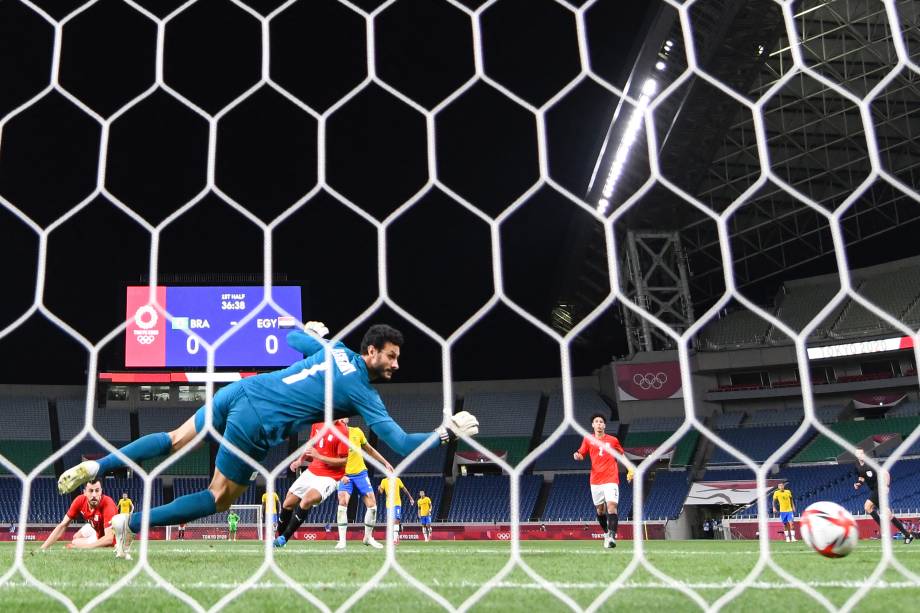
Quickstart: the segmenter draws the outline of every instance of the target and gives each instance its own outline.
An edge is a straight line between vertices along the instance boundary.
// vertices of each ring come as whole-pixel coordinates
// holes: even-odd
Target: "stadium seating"
[[[145,407],[139,410],[138,414],[139,432],[141,436],[151,433],[171,431],[183,423],[196,412],[198,407]],[[205,442],[195,449],[187,453],[164,471],[163,475],[211,475],[209,443]],[[164,458],[144,462],[144,467],[149,470],[162,462]]]
[[[380,391],[381,397],[391,417],[408,432],[426,432],[432,430],[441,424],[443,416],[443,396],[439,394],[427,394],[395,393],[388,390],[385,386],[381,386]]]
[[[449,514],[449,521],[462,522],[510,522],[510,481],[508,476],[486,475],[476,476],[458,477],[454,485],[452,502]],[[520,520],[527,521],[531,517],[542,483],[542,477],[534,475],[521,475],[520,480],[520,495],[519,502]]]
[[[0,415],[3,415],[3,426],[0,435],[0,453],[22,470],[27,472],[32,470],[52,453],[49,413],[47,401],[41,398],[26,396],[22,397],[0,397]],[[53,467],[49,466],[42,474],[53,475]],[[5,467],[0,464],[0,474],[9,474]]]
[[[914,302],[920,293],[920,267],[905,264],[905,266],[868,275],[859,287],[858,293],[896,318],[901,316]],[[832,335],[841,337],[891,332],[892,328],[858,303],[850,300],[831,332]]]
[[[885,418],[917,416],[920,415],[920,403],[913,401],[905,401],[888,410],[885,414]]]
[[[472,392],[465,395],[463,401],[463,408],[477,416],[480,424],[480,430],[484,432],[500,432],[507,436],[524,436],[529,438],[533,433],[535,421],[539,406],[541,395],[540,391],[516,391],[512,392]]]
[[[731,312],[721,318],[713,320],[700,332],[698,339],[698,345],[701,350],[711,350],[732,349],[762,345],[766,339],[770,324],[751,311],[743,309]]]
[[[22,489],[22,485],[19,479],[14,477],[0,477],[0,523],[7,524],[11,524],[18,523],[21,503]]]
[[[515,437],[505,436],[481,436],[476,438],[477,442],[491,451],[507,451],[507,456],[506,461],[513,466],[517,465],[527,454],[529,450],[530,440],[530,436],[519,436]],[[471,446],[465,442],[459,441],[457,451],[468,451],[472,450]]]
[[[711,424],[713,429],[718,430],[736,428],[740,426],[745,417],[743,412],[733,411],[715,415]]]
[[[796,425],[802,422],[804,417],[804,409],[800,407],[775,410],[760,410],[752,412],[743,427],[748,428],[757,428],[767,426],[777,426]]]
[[[446,446],[439,446],[424,452],[410,464],[402,468],[403,474],[416,474],[435,473],[439,474],[443,473],[446,456]],[[398,454],[387,446],[382,440],[378,440],[375,447],[394,467],[401,463],[405,457]]]
[[[675,519],[679,516],[682,509],[690,488],[689,473],[683,470],[676,471],[658,470],[649,490],[646,495],[643,510],[644,520],[654,520]]]
[[[830,425],[833,431],[848,441],[855,444],[873,434],[894,433],[899,433],[906,438],[920,423],[920,417],[895,417],[882,420],[843,421]],[[835,459],[843,451],[839,446],[824,435],[820,435],[792,459],[794,463],[815,462]]]
[[[25,472],[32,470],[52,454],[52,446],[50,440],[0,440],[0,453],[9,461]],[[49,465],[40,474],[53,475],[53,465]],[[11,474],[4,466],[0,464],[0,474]]]
[[[125,410],[94,408],[94,416],[93,425],[97,432],[107,440],[123,442],[131,440],[129,412]],[[85,403],[80,400],[60,400],[57,404],[57,409],[61,440],[68,441],[74,438],[84,426],[85,418]]]
[[[611,409],[599,394],[593,389],[576,388],[572,390],[573,404],[573,417],[575,421],[587,430],[591,429],[589,421],[592,414],[601,413],[609,417],[611,413]],[[542,434],[547,437],[562,423],[564,415],[563,399],[561,390],[557,390],[549,394]],[[616,435],[619,428],[618,422],[608,422],[606,432]]]
[[[667,432],[672,433],[678,429],[683,423],[685,417],[682,416],[678,417],[660,417],[642,418],[632,421],[629,426],[629,433],[658,432]]]
[[[8,397],[0,396],[0,415],[3,415],[3,431],[1,436],[5,440],[50,440],[49,414],[48,404],[45,399],[36,397]]]
[[[671,462],[671,466],[686,466],[691,462],[699,437],[699,431],[691,430],[682,437],[677,444]],[[623,447],[645,447],[662,445],[674,432],[633,432],[631,427],[623,443]]]
[[[444,490],[444,479],[440,477],[428,476],[405,476],[401,478],[405,486],[411,493],[414,499],[418,499],[418,492],[423,489],[432,501],[432,518],[438,517]],[[402,499],[402,523],[418,523],[418,513],[417,506],[410,505],[403,494]],[[383,494],[377,493],[378,511],[377,520],[378,524],[385,524],[387,516],[387,511]],[[366,509],[362,501],[359,501],[356,516],[349,520],[353,522],[363,521],[364,514]],[[376,490],[382,478],[375,478],[372,482]]]
[[[785,288],[785,294],[777,310],[776,317],[795,331],[799,331],[825,307],[839,289],[839,284],[836,279],[819,278],[809,278],[807,282],[795,283],[786,283]],[[775,344],[788,344],[792,341],[782,333],[772,326],[768,335],[768,342]],[[841,304],[836,311],[827,317],[824,321],[830,323],[836,320],[836,316],[843,307]],[[824,335],[816,329],[817,336]]]
[[[581,446],[583,436],[576,434],[566,434],[561,436],[537,458],[534,464],[534,469],[538,471],[569,470],[584,471],[590,467],[585,461],[575,461],[572,454]]]
[[[863,490],[854,490],[853,485],[857,477],[854,464],[835,465],[786,466],[778,474],[770,475],[771,479],[781,478],[786,480],[795,498],[796,507],[800,512],[814,502],[825,500],[836,502],[855,514],[864,514],[863,504],[868,494]],[[892,476],[890,498],[891,508],[897,513],[920,511],[920,460],[902,460],[895,465],[891,472]],[[704,480],[753,479],[755,474],[745,468],[736,470],[706,470]],[[755,504],[738,514],[743,517],[756,517],[758,511]],[[771,501],[768,497],[766,505],[771,506]]]
[[[588,473],[560,474],[555,476],[549,493],[541,520],[546,521],[595,521],[596,511],[591,498]],[[621,474],[619,489],[620,495],[618,509],[618,514],[621,522],[629,519],[632,513],[632,487]]]
[[[729,430],[723,430],[718,433],[721,438],[756,462],[763,462],[781,446],[788,441],[796,430],[796,426],[772,426],[755,428],[740,428]],[[710,465],[719,465],[742,464],[741,460],[733,456],[721,447],[716,446],[709,461]],[[778,461],[781,462],[795,453],[810,438],[811,434],[805,434],[797,444]]]

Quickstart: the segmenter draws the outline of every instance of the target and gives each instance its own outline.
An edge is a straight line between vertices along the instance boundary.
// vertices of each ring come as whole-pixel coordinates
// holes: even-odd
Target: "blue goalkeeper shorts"
[[[368,475],[367,470],[365,470],[353,475],[346,475],[348,478],[348,482],[343,484],[341,482],[338,486],[338,492],[345,492],[352,496],[354,489],[357,489],[358,493],[362,496],[373,493],[373,488]]]
[[[395,521],[401,521],[402,517],[401,506],[392,506],[388,510],[392,515]]]
[[[784,524],[793,522],[794,518],[794,512],[780,512],[780,521]]]
[[[222,388],[214,395],[212,421],[213,427],[228,441],[256,462],[260,462],[267,456],[269,445],[260,419],[239,382],[235,382]],[[216,467],[225,477],[240,485],[248,485],[254,476],[255,469],[223,444],[218,449],[215,463]],[[195,413],[195,423],[196,433],[204,429],[206,407],[202,407]]]
[[[420,522],[421,525],[426,526],[430,525],[431,523],[431,516],[429,515],[427,516],[422,516],[419,518]]]

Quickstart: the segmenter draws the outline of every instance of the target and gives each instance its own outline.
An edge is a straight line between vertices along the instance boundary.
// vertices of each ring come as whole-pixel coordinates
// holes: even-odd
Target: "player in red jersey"
[[[604,548],[616,548],[616,533],[618,525],[618,510],[619,488],[618,464],[612,452],[613,449],[621,455],[625,452],[618,439],[605,433],[606,419],[604,415],[598,413],[591,416],[593,435],[584,438],[581,446],[574,454],[574,460],[583,461],[589,455],[591,462],[590,485],[592,499],[596,509],[598,522],[605,533]]]
[[[320,504],[337,489],[339,481],[345,477],[345,468],[349,451],[348,438],[349,434],[345,420],[336,420],[332,426],[343,436],[342,440],[329,430],[319,438],[318,434],[325,428],[324,423],[317,423],[312,426],[309,444],[300,458],[291,464],[291,470],[295,471],[312,458],[309,468],[301,474],[290,488],[282,505],[279,527],[286,526],[283,533],[275,539],[274,547],[283,547],[305,520],[308,512],[312,507]]]
[[[50,548],[60,537],[73,520],[81,517],[87,522],[74,536],[66,548],[86,548],[109,547],[114,546],[115,542],[113,530],[110,525],[111,520],[118,512],[116,504],[112,498],[103,494],[100,480],[96,479],[85,484],[83,493],[75,498],[62,520],[54,529],[41,546],[42,551]]]

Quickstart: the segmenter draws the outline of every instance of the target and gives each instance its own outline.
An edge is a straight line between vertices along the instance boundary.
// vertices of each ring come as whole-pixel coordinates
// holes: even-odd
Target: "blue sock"
[[[123,454],[139,464],[144,460],[166,455],[170,453],[172,445],[169,435],[163,432],[146,435],[119,449]],[[97,477],[101,477],[107,473],[120,468],[125,467],[125,463],[114,454],[109,454],[98,461],[100,466]]]
[[[216,513],[216,503],[212,494],[208,489],[199,492],[180,497],[168,504],[152,508],[150,512],[150,526],[163,526],[180,524]],[[139,511],[130,515],[129,527],[134,534],[140,533],[142,515]]]

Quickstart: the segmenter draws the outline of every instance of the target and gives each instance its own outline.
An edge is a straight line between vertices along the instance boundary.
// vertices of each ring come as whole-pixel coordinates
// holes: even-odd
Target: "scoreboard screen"
[[[193,332],[210,344],[233,327],[240,327],[233,335],[222,343],[215,353],[215,367],[283,367],[303,358],[286,344],[285,337],[294,320],[281,316],[270,306],[266,306],[244,324],[240,322],[263,300],[263,286],[158,286],[156,292],[157,303],[173,317],[171,321],[149,304],[149,286],[128,286],[127,291],[126,312],[125,367],[206,367],[208,354],[196,338],[185,332]],[[275,302],[298,320],[302,319],[301,286],[274,286],[272,295]]]

